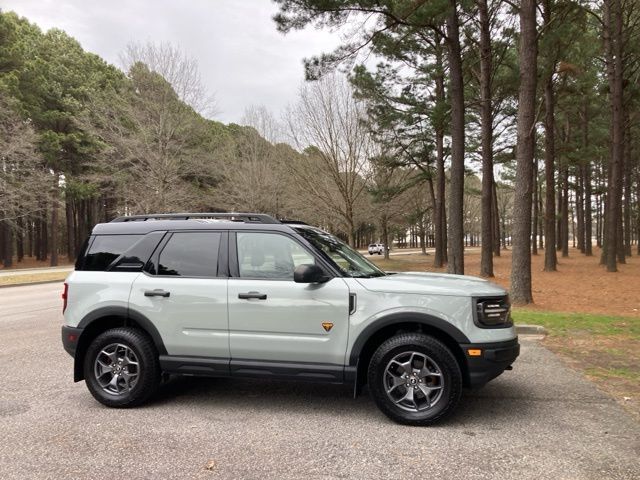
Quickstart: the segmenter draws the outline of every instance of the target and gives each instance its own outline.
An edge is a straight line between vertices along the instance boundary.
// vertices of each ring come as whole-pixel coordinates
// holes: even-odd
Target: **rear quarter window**
[[[143,237],[142,235],[96,235],[87,252],[84,262],[82,270],[89,271],[104,271],[117,258]]]

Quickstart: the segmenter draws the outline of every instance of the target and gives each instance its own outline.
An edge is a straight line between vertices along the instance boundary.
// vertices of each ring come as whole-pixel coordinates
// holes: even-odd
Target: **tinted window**
[[[124,253],[115,264],[112,264],[109,268],[110,271],[141,271],[165,233],[164,231],[156,231],[147,234]]]
[[[142,235],[96,235],[85,259],[83,270],[96,271],[103,271],[118,257],[126,251],[142,237]]]
[[[240,277],[255,278],[284,279],[293,279],[294,268],[302,264],[315,264],[315,258],[299,244],[292,239],[283,235],[264,233],[252,233],[238,232],[237,237],[238,259]]]
[[[160,254],[158,264],[158,275],[166,275],[204,277],[215,277],[217,273],[217,263],[221,232],[208,232],[188,233],[174,233]]]

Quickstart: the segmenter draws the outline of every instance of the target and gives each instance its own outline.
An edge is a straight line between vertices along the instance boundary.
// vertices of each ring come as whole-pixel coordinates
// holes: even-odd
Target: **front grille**
[[[482,298],[476,299],[475,304],[476,302],[475,312],[478,325],[485,328],[498,327],[508,327],[512,325],[512,321],[510,313],[510,303],[508,295],[502,297]]]

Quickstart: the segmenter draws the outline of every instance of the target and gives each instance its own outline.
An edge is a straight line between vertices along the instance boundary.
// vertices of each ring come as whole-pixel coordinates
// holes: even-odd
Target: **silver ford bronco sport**
[[[262,214],[181,213],[122,217],[94,228],[65,284],[62,344],[74,358],[74,381],[84,380],[92,396],[109,407],[136,407],[153,395],[166,374],[270,378],[349,384],[356,396],[365,383],[381,411],[396,422],[412,425],[431,425],[453,412],[460,400],[463,387],[480,387],[511,367],[520,350],[511,318],[508,295],[502,288],[478,278],[432,273],[386,273],[334,236],[301,222],[281,222]]]

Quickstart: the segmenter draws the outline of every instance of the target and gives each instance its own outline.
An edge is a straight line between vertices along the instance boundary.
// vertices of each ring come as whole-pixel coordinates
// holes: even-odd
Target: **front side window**
[[[387,274],[365,258],[358,252],[347,245],[336,237],[317,228],[300,227],[294,229],[303,237],[326,259],[340,270],[342,274],[351,277],[366,278],[377,277],[386,275]]]
[[[315,258],[298,243],[289,237],[277,234],[256,232],[237,232],[237,246],[239,273],[241,278],[287,279],[293,281],[293,274],[296,267],[302,264],[315,264]]]
[[[213,277],[217,276],[218,255],[221,236],[221,232],[180,232],[173,234],[159,255],[158,264],[158,275],[163,275],[193,277]]]
[[[84,261],[83,270],[90,271],[104,271],[112,262],[126,251],[142,238],[142,235],[96,235],[88,251]]]

